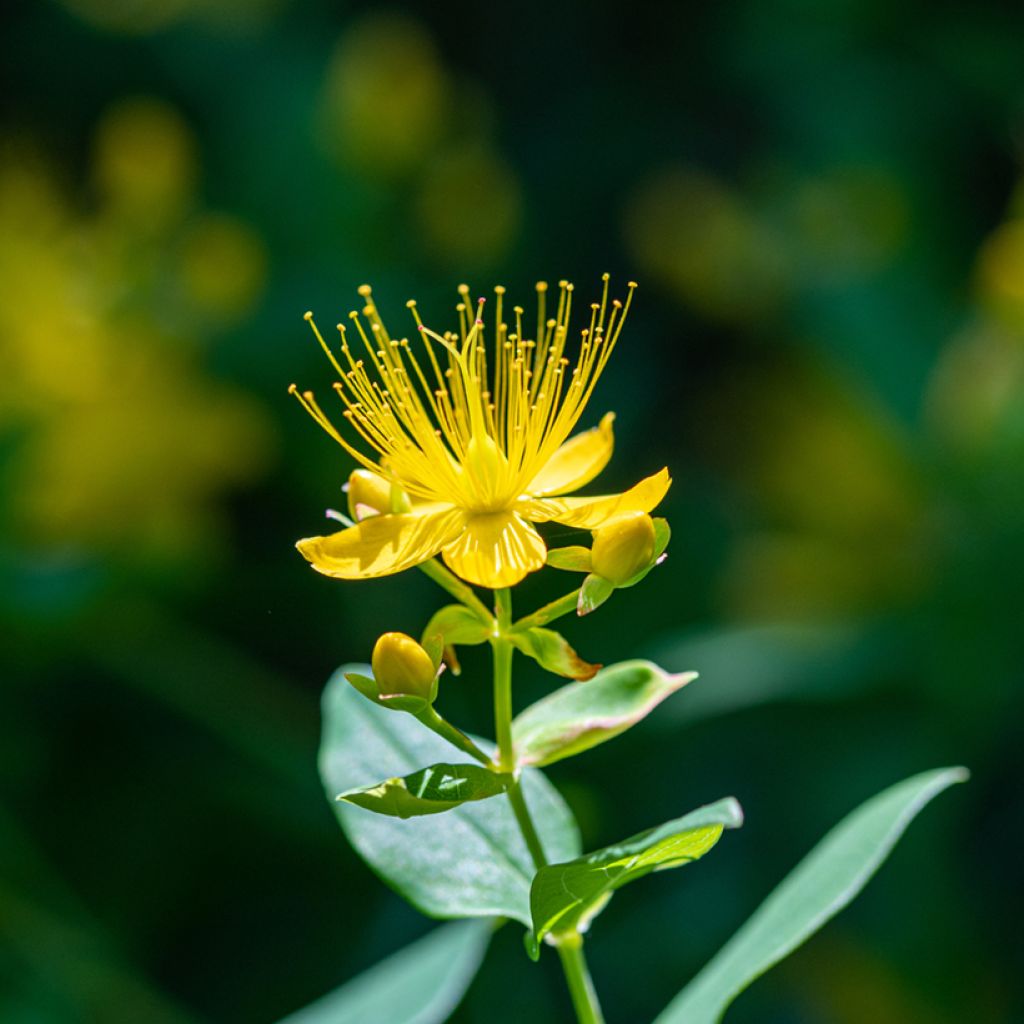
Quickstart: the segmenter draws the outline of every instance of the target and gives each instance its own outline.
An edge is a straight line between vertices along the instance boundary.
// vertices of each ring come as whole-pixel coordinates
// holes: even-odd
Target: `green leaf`
[[[553,864],[539,869],[531,889],[531,905],[534,933],[538,941],[550,932],[557,934],[584,927],[604,907],[615,890],[651,872],[681,866],[700,858],[716,844],[725,828],[738,828],[742,823],[742,810],[734,799],[726,798],[616,844],[566,863]]]
[[[307,1007],[285,1018],[280,1024],[367,1024],[380,1021],[389,1024],[443,1024],[457,1007],[477,972],[494,930],[491,921],[471,920],[443,925],[359,975]]]
[[[505,792],[507,777],[475,764],[436,764],[406,776],[387,779],[374,786],[349,790],[335,798],[377,813],[403,819],[448,811],[464,803],[488,798]]]
[[[591,569],[591,553],[589,548],[582,546],[567,546],[561,548],[549,549],[546,558],[546,564],[557,569],[568,571],[589,573]]]
[[[378,692],[377,684],[373,678],[364,674],[351,672],[344,675],[346,679],[356,691],[368,700],[380,707],[397,711],[404,711],[414,715],[419,713],[429,706],[431,702],[425,698],[412,695],[399,695],[381,696]],[[437,684],[435,679],[434,694],[436,695]]]
[[[565,686],[525,709],[511,724],[518,765],[542,766],[579,753],[615,737],[641,720],[666,698],[696,678],[696,673],[669,674],[650,662],[636,660],[617,664],[603,669],[586,683]]]
[[[451,604],[442,608],[433,615],[423,632],[423,644],[431,638],[439,635],[443,637],[444,646],[461,645],[474,645],[486,642],[490,636],[492,628],[470,609],[460,604]]]
[[[382,775],[407,775],[427,764],[449,761],[452,751],[448,744],[408,715],[393,715],[363,699],[344,680],[344,672],[366,672],[366,666],[350,666],[336,672],[325,689],[323,700],[323,732],[319,760],[322,782],[348,839],[373,870],[423,912],[434,917],[507,916],[529,925],[529,887],[535,870],[506,798],[461,805],[441,817],[427,816],[406,820],[366,813],[362,809],[333,799],[337,793],[377,783]],[[549,859],[563,861],[579,854],[579,837],[572,815],[559,794],[538,771],[525,771],[522,776],[523,790]]]
[[[613,583],[591,572],[584,580],[580,590],[577,606],[577,612],[580,617],[589,614],[605,602],[616,589]]]
[[[515,647],[535,660],[545,669],[555,674],[578,680],[587,680],[592,678],[602,666],[589,663],[582,659],[562,636],[554,630],[539,627],[535,627],[524,631],[509,634],[508,639]]]
[[[964,768],[948,768],[922,773],[893,786],[866,802],[835,827],[771,894],[740,929],[663,1012],[654,1024],[715,1024],[735,997],[757,978],[789,954],[856,897],[881,864],[912,820],[931,799],[953,784],[965,781],[969,775]]]

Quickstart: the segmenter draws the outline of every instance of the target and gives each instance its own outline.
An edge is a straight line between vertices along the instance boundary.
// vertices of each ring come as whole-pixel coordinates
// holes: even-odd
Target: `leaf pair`
[[[663,700],[695,678],[697,673],[670,675],[648,661],[630,661],[604,669],[584,685],[566,685],[525,710],[511,725],[517,767],[546,765],[584,751],[611,739],[643,719]],[[465,803],[483,800],[504,793],[508,777],[476,764],[452,764],[445,761],[415,771],[342,792],[337,799],[381,814],[404,819],[448,811]],[[375,694],[373,681],[360,673],[346,672],[345,676],[359,691],[379,705],[387,706]]]
[[[553,630],[536,627],[508,634],[508,640],[519,650],[536,661],[548,671],[564,677],[581,680],[590,679],[601,667],[584,661],[560,634]],[[440,637],[445,651],[445,659],[456,675],[460,670],[455,648],[462,645],[470,646],[481,644],[491,639],[497,626],[495,622],[486,623],[473,611],[462,605],[453,604],[444,607],[433,615],[423,633],[423,644],[432,638]]]

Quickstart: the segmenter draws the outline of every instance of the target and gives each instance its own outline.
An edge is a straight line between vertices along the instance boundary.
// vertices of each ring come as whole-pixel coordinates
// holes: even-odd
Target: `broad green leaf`
[[[354,789],[338,795],[336,799],[344,801],[376,813],[404,819],[448,811],[464,803],[488,798],[505,792],[507,777],[475,764],[436,764],[406,776],[387,779],[373,786]]]
[[[700,858],[716,844],[725,828],[738,828],[742,823],[742,810],[734,799],[726,798],[616,844],[565,863],[552,864],[538,870],[531,889],[531,906],[534,934],[539,942],[548,932],[557,934],[585,926],[606,904],[613,892],[622,886],[651,872],[682,866]]]
[[[882,863],[914,817],[934,797],[953,784],[965,781],[969,775],[964,768],[948,768],[922,773],[893,786],[866,802],[835,827],[774,891],[718,953],[662,1013],[654,1024],[715,1024],[736,996],[763,973],[787,956],[855,898]]]
[[[578,680],[587,680],[592,678],[601,666],[584,661],[562,636],[554,630],[539,627],[535,627],[524,631],[509,634],[508,639],[515,647],[535,660],[545,669],[555,674]]]
[[[666,698],[697,677],[696,673],[669,674],[650,662],[634,660],[603,668],[590,681],[565,686],[525,709],[513,722],[512,731],[518,765],[542,766],[579,753],[615,737],[641,720]]]
[[[380,695],[375,680],[368,675],[354,672],[347,672],[345,677],[349,684],[365,698],[378,706],[389,710],[404,711],[414,715],[424,710],[432,702],[424,698],[413,695]],[[436,696],[437,684],[435,679],[434,690]]]
[[[336,672],[325,689],[323,700],[323,732],[319,760],[322,782],[348,839],[373,869],[421,911],[434,917],[510,917],[529,925],[529,887],[535,870],[506,798],[461,805],[442,816],[423,816],[405,821],[372,813],[333,798],[339,793],[374,784],[384,775],[405,776],[429,764],[449,761],[452,747],[409,715],[394,715],[364,699],[344,681],[344,672],[367,673],[367,667],[352,665]],[[579,837],[572,815],[559,794],[538,771],[523,772],[523,790],[550,860],[565,860],[579,854]]]
[[[615,589],[614,584],[600,576],[590,572],[585,578],[581,587],[577,604],[577,612],[580,617],[589,614],[605,602],[611,596]]]
[[[423,643],[438,635],[442,636],[444,645],[474,645],[486,642],[491,634],[491,629],[469,608],[460,604],[451,604],[442,608],[433,615],[423,632]]]
[[[391,1024],[443,1024],[456,1008],[476,974],[494,930],[494,923],[483,919],[447,923],[382,961],[307,1007],[285,1018],[280,1024],[371,1024],[376,1021]]]
[[[583,546],[567,546],[560,548],[549,549],[546,558],[546,564],[559,570],[589,573],[592,566],[590,549]]]

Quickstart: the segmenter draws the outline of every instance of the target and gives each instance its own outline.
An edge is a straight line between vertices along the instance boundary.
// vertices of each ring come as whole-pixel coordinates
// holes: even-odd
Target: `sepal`
[[[376,681],[371,677],[357,673],[345,673],[344,677],[362,696],[381,707],[391,710],[407,712],[416,715],[431,705],[436,695],[437,686],[435,681],[433,693],[429,699],[410,695],[383,695],[379,694]]]
[[[589,548],[582,546],[567,546],[559,548],[549,549],[546,558],[546,564],[551,567],[565,571],[590,573],[592,569],[591,553]]]
[[[589,614],[605,603],[615,590],[614,584],[604,578],[591,572],[584,580],[581,586],[577,603],[577,615],[582,616]]]

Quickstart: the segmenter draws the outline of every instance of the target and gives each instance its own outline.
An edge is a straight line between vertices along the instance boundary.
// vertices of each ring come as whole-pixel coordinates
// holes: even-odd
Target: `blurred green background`
[[[647,881],[611,904],[587,945],[611,1021],[649,1021],[827,827],[871,793],[922,768],[965,762],[974,780],[926,812],[858,903],[736,1003],[729,1021],[798,1024],[986,1024],[1020,1019],[1024,729],[1024,14],[1018,6],[793,0],[718,4],[380,5],[273,0],[50,0],[9,7],[2,32],[0,183],[0,1019],[6,1024],[274,1022],[431,926],[374,878],[343,841],[315,775],[319,690],[337,663],[365,659],[381,630],[418,631],[442,598],[420,574],[356,585],[316,577],[291,547],[296,538],[321,531],[351,464],[285,394],[290,381],[327,391],[330,375],[300,316],[309,307],[328,325],[351,309],[365,280],[397,324],[411,295],[434,325],[445,325],[461,281],[531,300],[534,279],[571,277],[587,301],[603,270],[641,281],[634,314],[588,418],[617,409],[618,451],[601,489],[619,488],[668,463],[676,480],[664,509],[675,530],[669,561],[643,585],[565,631],[585,657],[603,662],[642,654],[703,677],[626,737],[552,770],[594,848],[729,793],[742,800],[749,822],[700,866]],[[554,957],[533,967],[515,926],[502,930],[456,1021],[554,1023],[570,1017]],[[486,665],[470,651],[462,678],[445,681],[441,707],[467,726],[487,729]],[[522,608],[567,589],[545,575],[523,586]],[[523,662],[517,700],[524,704],[552,685]]]

